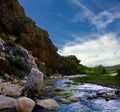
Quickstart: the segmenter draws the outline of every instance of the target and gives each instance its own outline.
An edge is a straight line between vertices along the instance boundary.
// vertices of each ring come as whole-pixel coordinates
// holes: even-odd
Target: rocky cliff
[[[53,44],[49,37],[49,36],[48,32],[42,29],[37,27],[34,21],[33,21],[28,17],[26,15],[24,11],[23,7],[21,7],[18,1],[19,0],[0,0],[0,32],[3,32],[11,37],[16,42],[20,44],[27,49],[33,54],[33,56],[38,58],[39,60],[39,61],[43,62],[47,65],[53,65],[53,61],[51,60],[58,61],[56,60],[60,57],[59,56],[57,53],[57,49]]]

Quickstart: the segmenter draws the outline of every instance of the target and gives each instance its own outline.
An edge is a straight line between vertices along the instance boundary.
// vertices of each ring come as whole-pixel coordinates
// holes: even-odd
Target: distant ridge
[[[107,72],[112,72],[118,70],[116,69],[120,69],[120,64],[116,64],[118,65],[110,66],[106,66],[105,68]]]

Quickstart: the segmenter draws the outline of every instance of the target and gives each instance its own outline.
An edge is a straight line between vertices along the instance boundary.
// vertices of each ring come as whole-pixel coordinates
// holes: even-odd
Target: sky
[[[105,66],[110,66],[118,64],[120,64],[120,6],[120,0],[19,0],[20,3],[24,8],[27,16],[33,19],[38,27],[43,28],[43,29],[48,31],[50,38],[55,46],[59,48],[58,53],[61,55],[65,56],[70,55],[75,55],[80,61],[81,59],[81,64],[91,67],[92,66],[100,65],[101,64]]]

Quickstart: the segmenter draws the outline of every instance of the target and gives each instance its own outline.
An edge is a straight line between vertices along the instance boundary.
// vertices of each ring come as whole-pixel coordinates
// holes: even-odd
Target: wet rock
[[[56,86],[55,91],[59,91],[58,92],[62,90],[62,88],[61,87],[57,87]]]
[[[66,99],[70,100],[72,102],[76,102],[80,100],[80,98],[75,96],[71,96]]]
[[[115,93],[111,93],[107,92],[109,93],[105,93],[100,96],[102,97],[107,101],[114,99],[117,99],[118,97]]]
[[[33,109],[35,105],[35,103],[32,99],[25,97],[21,97],[23,98],[19,98],[18,101],[17,112],[32,112]]]
[[[3,89],[3,94],[5,94],[9,96],[16,97],[17,95],[17,97],[22,95],[24,88],[25,87],[15,84],[11,84],[7,86],[4,86]]]
[[[62,98],[59,100],[63,103],[67,104],[71,103],[71,101],[67,99],[63,98]]]
[[[119,97],[114,93],[108,93],[106,94],[108,98],[113,99],[117,99]]]
[[[28,91],[29,93],[29,89],[31,91],[35,91],[37,95],[38,94],[39,94],[42,87],[43,81],[43,73],[38,70],[39,69],[33,68],[32,68],[27,80],[26,87],[26,88]]]
[[[14,108],[15,109],[18,103],[16,99],[9,97],[1,95],[0,96],[0,110],[7,109],[13,109]]]
[[[37,104],[43,108],[49,110],[55,110],[59,108],[60,108],[60,107],[55,100],[51,99],[45,99],[43,100],[38,100]]]
[[[99,90],[98,92],[97,90],[97,95],[99,96],[103,96],[102,95],[107,93],[108,91],[103,90]]]
[[[97,97],[97,95],[95,94],[90,94],[92,95],[88,95],[87,98],[88,99],[92,99]]]

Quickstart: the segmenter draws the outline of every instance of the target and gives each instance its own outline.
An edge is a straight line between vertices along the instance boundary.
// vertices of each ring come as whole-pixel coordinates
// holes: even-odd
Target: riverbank
[[[74,81],[73,82],[77,84],[77,83],[80,84],[89,83],[96,84],[109,87],[116,88],[120,88],[120,84],[119,77],[117,76],[112,76],[108,74],[103,74],[105,75],[98,75],[100,76],[92,75],[88,75],[85,77],[76,78],[72,79],[72,78],[70,79]]]

